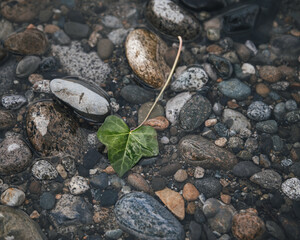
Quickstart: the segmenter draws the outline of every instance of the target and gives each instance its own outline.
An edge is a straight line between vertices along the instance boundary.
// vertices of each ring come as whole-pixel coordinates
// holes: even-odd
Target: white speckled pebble
[[[80,176],[73,176],[69,184],[69,188],[71,193],[74,195],[78,195],[83,193],[90,189],[89,188],[88,182],[84,177]]]
[[[290,199],[298,201],[300,200],[300,180],[297,178],[289,178],[291,179],[287,179],[282,185],[281,188],[282,190]]]

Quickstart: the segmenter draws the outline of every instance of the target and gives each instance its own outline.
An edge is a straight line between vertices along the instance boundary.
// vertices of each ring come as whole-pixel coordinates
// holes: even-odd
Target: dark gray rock
[[[235,165],[232,171],[235,176],[241,177],[245,177],[247,178],[252,176],[252,175],[261,171],[261,169],[252,162],[248,161],[242,161]]]
[[[185,5],[195,10],[204,10],[208,11],[221,9],[221,8],[225,7],[225,3],[221,0],[200,0],[202,1],[196,0],[181,0]]]
[[[276,119],[277,120],[282,120],[284,118],[285,112],[286,114],[285,103],[283,102],[279,102],[281,103],[276,104],[274,109],[273,112]]]
[[[55,207],[51,212],[51,216],[52,216],[54,221],[57,226],[61,226],[61,225],[65,226],[74,225],[91,224],[93,223],[92,206],[83,199],[82,197],[78,196],[74,196],[70,194],[64,194],[58,201]]]
[[[271,110],[269,106],[263,102],[261,101],[256,101],[249,105],[249,106],[247,110],[247,116],[251,119],[257,121],[261,121],[269,119],[271,115]]]
[[[189,225],[190,236],[190,240],[197,240],[201,238],[202,229],[201,225],[194,221],[191,221]]]
[[[272,138],[273,145],[273,149],[278,152],[282,151],[284,147],[284,141],[277,135],[273,135]]]
[[[70,38],[63,30],[58,30],[60,31],[56,31],[53,35],[53,38],[56,43],[60,45],[67,45],[71,43],[71,39]]]
[[[219,180],[213,177],[208,177],[210,178],[206,178],[198,180],[195,181],[195,185],[199,192],[204,194],[206,198],[216,197],[219,196],[219,195],[222,190],[222,186],[219,181]]]
[[[36,240],[45,240],[47,239],[44,235],[37,223],[32,220],[26,213],[18,209],[16,209],[6,206],[0,206],[0,223],[1,227],[0,230],[0,234],[1,238],[5,239],[9,239]]]
[[[281,185],[282,182],[281,177],[278,173],[273,170],[266,170],[264,171],[263,171],[256,173],[252,176],[250,178],[251,181],[259,185],[264,188],[269,189],[279,189]]]
[[[38,68],[41,61],[40,57],[36,56],[25,56],[18,64],[16,70],[16,76],[20,78],[28,77],[31,74],[35,72]]]
[[[266,221],[266,228],[269,233],[275,238],[279,240],[286,240],[286,238],[283,230],[278,224],[273,221]]]
[[[178,163],[172,163],[170,164],[166,165],[168,166],[161,167],[160,171],[159,169],[159,174],[162,176],[170,176],[174,174],[175,174],[176,171],[181,168],[181,165]]]
[[[268,121],[258,122],[256,125],[257,130],[261,131],[262,132],[272,134],[276,133],[278,129],[278,125],[276,121],[274,120],[266,120]]]
[[[290,171],[296,175],[294,176],[300,177],[300,162],[296,162],[290,167]]]
[[[154,177],[151,182],[152,189],[155,191],[158,191],[164,189],[166,186],[166,180],[164,178],[158,177]]]
[[[69,35],[72,39],[80,39],[88,37],[88,35],[90,30],[88,25],[75,22],[68,22],[64,24],[64,30],[68,36]]]
[[[90,183],[91,185],[96,188],[101,189],[105,189],[108,185],[108,175],[105,173],[101,173],[97,175],[96,175],[92,177],[91,176]]]
[[[118,192],[114,190],[107,190],[103,192],[99,198],[99,199],[101,206],[106,207],[114,205],[117,202],[118,198]]]
[[[52,209],[55,205],[55,197],[52,193],[48,192],[45,192],[41,195],[40,200],[40,205],[43,209],[48,210]]]
[[[212,54],[208,57],[207,61],[212,64],[215,68],[219,76],[223,78],[224,79],[229,79],[231,76],[233,72],[233,68],[231,63],[228,59]]]
[[[211,112],[212,108],[212,107],[208,99],[200,95],[194,95],[190,100],[185,103],[180,112],[179,117],[179,123],[180,125],[184,130],[191,131],[195,129],[201,125],[209,116]]]
[[[225,81],[222,81],[222,82],[218,84],[218,89],[227,97],[239,100],[243,100],[248,98],[249,95],[250,97],[251,91],[250,87],[245,84],[236,78]]]
[[[285,120],[289,122],[290,123],[295,123],[299,121],[300,119],[300,110],[293,110],[295,111],[291,111],[285,114]]]
[[[136,104],[141,104],[149,101],[156,97],[155,96],[154,92],[148,91],[143,88],[136,85],[128,85],[123,88],[122,89],[120,93],[123,98],[128,102]]]
[[[3,106],[7,109],[11,110],[15,110],[20,108],[27,103],[27,99],[24,96],[20,95],[5,95],[7,96],[3,96],[1,100]]]
[[[164,207],[157,201],[149,195],[145,193],[139,192],[135,192],[127,194],[116,203],[114,211],[115,213],[116,219],[122,229],[127,232],[141,239],[146,240],[159,240],[157,239],[166,240],[183,240],[185,235],[183,228],[176,218]]]
[[[14,126],[16,122],[16,117],[12,112],[8,111],[0,110],[0,130],[6,129],[10,128]]]

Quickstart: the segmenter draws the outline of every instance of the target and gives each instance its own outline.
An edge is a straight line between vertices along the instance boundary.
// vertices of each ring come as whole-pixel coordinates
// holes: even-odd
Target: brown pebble
[[[277,67],[278,69],[281,73],[285,79],[285,80],[290,81],[294,81],[295,77],[296,77],[296,73],[295,69],[292,68],[285,65],[280,65],[282,66]]]
[[[223,48],[216,44],[211,44],[213,45],[209,45],[206,49],[207,52],[214,54],[219,55],[223,52]]]
[[[140,174],[136,173],[133,173],[128,176],[127,180],[129,184],[138,190],[143,191],[149,193],[151,190],[150,185],[148,183]]]
[[[30,215],[30,218],[33,219],[38,219],[40,217],[40,213],[39,215],[38,211],[34,210]]]
[[[181,169],[177,170],[177,171],[174,176],[175,181],[180,182],[184,182],[188,177],[186,170],[182,169]]]
[[[267,85],[264,84],[264,83],[260,83],[256,85],[256,93],[263,97],[267,97],[269,95],[270,91],[270,90]]]
[[[186,213],[192,215],[195,213],[196,209],[196,203],[194,202],[189,202],[187,205],[186,209]]]
[[[60,30],[60,28],[56,25],[51,24],[47,24],[44,29],[44,32],[47,33],[52,34]]]
[[[228,101],[227,104],[227,106],[231,109],[235,109],[239,107],[239,106],[236,102],[232,101]]]
[[[29,186],[29,189],[30,193],[35,194],[39,194],[41,191],[41,184],[37,181],[32,181]]]
[[[186,183],[183,188],[183,195],[184,199],[186,199],[188,201],[194,201],[198,199],[200,193],[199,192],[196,187],[192,184],[190,183]]]
[[[209,119],[205,121],[205,127],[210,127],[214,126],[217,122],[217,119]]]
[[[159,116],[151,119],[149,119],[142,125],[150,126],[159,131],[162,131],[168,128],[169,124],[169,122],[166,118],[162,116]]]
[[[277,67],[271,66],[262,66],[259,70],[259,74],[262,79],[268,82],[274,83],[279,81],[281,79],[282,75],[280,71],[279,71]]]
[[[224,202],[226,204],[230,204],[231,200],[231,196],[226,194],[221,193],[221,196],[220,197],[223,203]]]
[[[113,174],[115,174],[116,173],[112,166],[111,165],[109,166],[105,169],[102,171],[110,175]]]

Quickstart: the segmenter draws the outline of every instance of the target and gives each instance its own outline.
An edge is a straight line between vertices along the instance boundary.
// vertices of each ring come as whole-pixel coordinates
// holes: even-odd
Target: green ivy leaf
[[[108,158],[112,166],[119,176],[122,176],[129,170],[143,157],[149,157],[153,156],[158,155],[159,151],[158,147],[157,136],[156,130],[149,126],[142,126],[132,131],[131,132],[129,128],[123,120],[116,116],[112,115],[107,117],[102,125],[97,132],[97,136],[100,141],[107,147],[108,151]]]

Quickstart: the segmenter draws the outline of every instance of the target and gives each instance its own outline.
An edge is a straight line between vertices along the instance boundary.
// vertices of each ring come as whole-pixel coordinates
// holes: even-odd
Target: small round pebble
[[[247,116],[251,119],[257,121],[261,121],[269,119],[271,115],[271,110],[269,106],[263,102],[261,101],[256,101],[249,105],[247,112]]]
[[[214,141],[215,145],[219,146],[220,147],[224,147],[226,145],[227,141],[228,140],[224,137],[220,137],[222,138],[217,138],[219,139],[215,140],[215,143]]]
[[[286,110],[291,111],[298,109],[297,108],[297,102],[295,100],[289,99],[291,100],[286,101],[285,106]]]
[[[43,209],[48,210],[52,209],[55,205],[55,196],[49,192],[45,192],[41,195],[40,200],[40,205]]]
[[[163,136],[160,141],[161,141],[162,144],[168,144],[170,141],[168,137],[164,136]]]
[[[205,173],[205,169],[199,166],[198,165],[195,169],[194,173],[194,177],[197,179],[203,178]]]
[[[186,170],[182,169],[181,169],[177,170],[177,171],[174,176],[174,179],[178,182],[184,182],[188,177]]]

